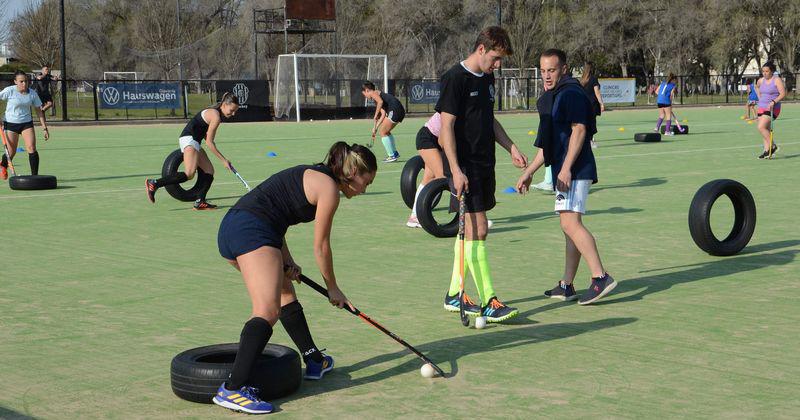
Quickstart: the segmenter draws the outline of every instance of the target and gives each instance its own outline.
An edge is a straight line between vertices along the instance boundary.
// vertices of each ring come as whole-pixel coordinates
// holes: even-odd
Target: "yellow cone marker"
[[[531,130],[528,132],[528,135],[535,135],[536,133],[535,131]]]
[[[623,132],[625,131],[625,128],[624,127],[620,127],[619,126],[618,131]]]

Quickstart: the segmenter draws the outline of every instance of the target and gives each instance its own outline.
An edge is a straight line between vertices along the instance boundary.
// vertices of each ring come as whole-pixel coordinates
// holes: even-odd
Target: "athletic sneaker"
[[[592,282],[589,288],[582,296],[579,302],[580,305],[586,305],[594,302],[605,296],[615,288],[617,284],[613,278],[607,273],[600,279],[592,278]]]
[[[487,228],[490,229],[491,229],[493,225],[493,221],[491,220],[487,220]]]
[[[213,400],[215,404],[229,409],[235,411],[251,414],[264,414],[272,412],[273,408],[272,404],[261,400],[258,395],[259,390],[253,387],[245,386],[238,390],[233,391],[225,389],[224,382],[219,388],[217,393]]]
[[[535,189],[547,191],[553,191],[553,184],[544,181],[537,184],[532,185],[531,187]]]
[[[217,206],[209,203],[206,201],[199,199],[195,201],[193,208],[195,210],[213,210],[217,208]]]
[[[482,316],[486,317],[486,321],[490,323],[496,323],[504,321],[517,316],[519,312],[516,308],[510,307],[500,302],[496,297],[491,297],[487,305],[483,307],[481,314]]]
[[[673,136],[674,134],[674,132],[672,131],[665,131],[664,135],[667,136]]]
[[[2,180],[7,180],[8,178],[8,171],[6,167],[0,165],[0,178],[4,179]]]
[[[320,362],[316,362],[310,358],[306,361],[306,369],[304,377],[305,379],[314,380],[320,380],[324,374],[332,370],[334,366],[334,361],[332,357],[323,353],[323,360]]]
[[[773,156],[774,157],[776,153],[779,149],[780,148],[776,145],[778,144],[773,144],[771,151],[771,156]],[[767,157],[770,158],[770,154],[767,154]]]
[[[564,301],[571,301],[580,297],[576,293],[573,284],[562,286],[562,282],[558,282],[556,286],[553,288],[544,292],[544,295],[550,298],[558,299]]]
[[[398,157],[396,156],[387,156],[387,157],[383,159],[384,164],[385,163],[389,163],[394,162],[398,160]]]
[[[596,149],[598,147],[597,143],[593,138],[590,143],[592,149]]]
[[[770,154],[766,151],[764,151],[756,158],[760,159],[764,159],[768,157],[769,155]]]
[[[421,228],[421,224],[419,222],[417,217],[413,215],[410,215],[408,219],[406,226],[410,228]]]
[[[151,179],[146,179],[145,186],[146,184],[146,189],[148,200],[152,203],[156,202],[155,201],[154,195],[158,187],[156,185],[155,180]]]
[[[465,302],[464,310],[466,315],[473,316],[478,316],[481,312],[481,308],[464,292],[464,304]],[[446,295],[444,302],[444,309],[451,312],[459,312],[460,303],[458,298],[458,294],[452,296]]]

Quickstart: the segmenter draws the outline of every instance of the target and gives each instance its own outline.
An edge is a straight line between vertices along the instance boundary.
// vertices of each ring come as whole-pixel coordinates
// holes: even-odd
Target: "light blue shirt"
[[[41,107],[42,103],[36,91],[29,88],[27,93],[18,92],[17,86],[13,85],[7,87],[0,92],[0,100],[7,101],[5,112],[5,121],[11,123],[17,124],[30,122],[32,121],[31,106]]]

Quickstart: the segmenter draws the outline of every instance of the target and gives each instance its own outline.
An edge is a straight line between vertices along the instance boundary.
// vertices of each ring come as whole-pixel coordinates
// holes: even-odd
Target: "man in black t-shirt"
[[[523,169],[527,164],[527,159],[518,149],[495,118],[493,112],[495,92],[493,71],[500,66],[501,60],[512,53],[509,37],[503,28],[494,26],[485,29],[480,33],[469,56],[446,72],[441,78],[440,98],[434,109],[441,114],[441,129],[439,141],[448,159],[452,175],[452,190],[458,197],[463,193],[466,207],[465,228],[465,277],[470,271],[475,281],[482,306],[477,305],[465,295],[465,312],[474,316],[484,316],[488,322],[500,322],[517,315],[518,311],[501,303],[494,292],[485,247],[488,228],[486,212],[495,206],[495,141],[511,154],[513,164]],[[456,251],[453,274],[444,307],[450,311],[459,311],[459,252]]]
[[[517,188],[521,194],[528,190],[533,173],[544,164],[551,166],[555,181],[555,211],[559,214],[560,224],[566,239],[565,271],[563,277],[553,289],[545,291],[545,296],[568,301],[578,299],[573,282],[582,256],[591,270],[591,286],[580,298],[579,305],[591,304],[606,295],[616,287],[616,282],[605,270],[601,262],[595,239],[582,222],[582,216],[585,212],[590,185],[597,182],[597,172],[595,160],[589,143],[596,132],[596,117],[592,103],[578,81],[567,74],[566,52],[555,49],[543,51],[540,60],[540,68],[545,92],[537,102],[540,119],[535,146],[539,148],[536,156],[517,182]]]
[[[42,73],[36,77],[36,89],[42,103],[41,111],[45,111],[53,106],[52,97],[50,90],[50,85],[53,80],[59,80],[50,74],[50,70],[48,66],[42,66]]]

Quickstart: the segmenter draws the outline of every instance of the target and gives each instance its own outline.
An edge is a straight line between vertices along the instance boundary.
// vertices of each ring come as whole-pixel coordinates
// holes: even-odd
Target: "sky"
[[[6,25],[11,20],[19,14],[25,7],[29,2],[39,3],[41,0],[5,0],[7,7],[0,14],[0,24]],[[0,0],[1,4],[3,0]]]

